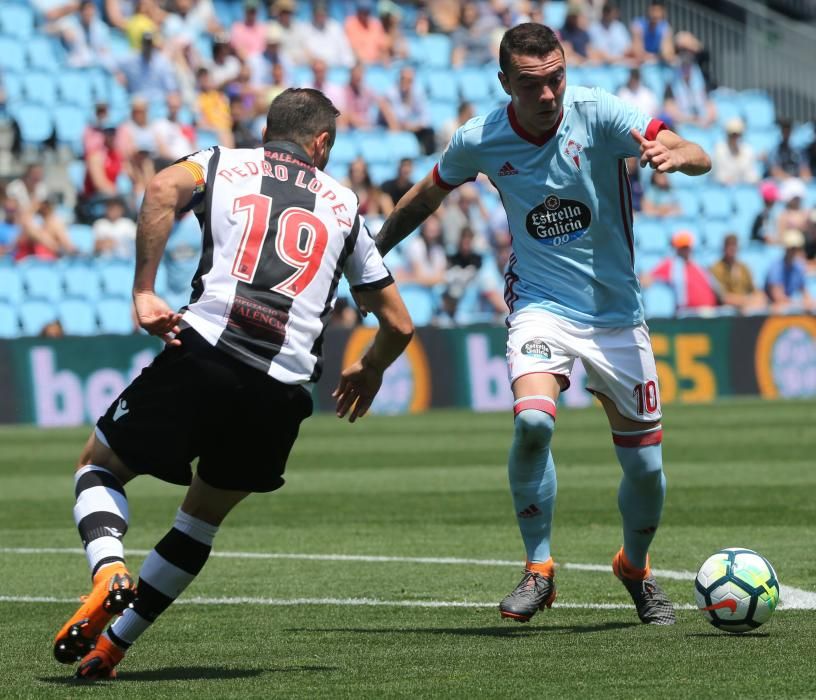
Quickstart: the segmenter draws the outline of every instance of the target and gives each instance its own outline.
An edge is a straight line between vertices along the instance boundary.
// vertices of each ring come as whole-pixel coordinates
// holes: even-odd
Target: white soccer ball
[[[769,620],[779,603],[780,597],[778,578],[774,569],[768,560],[752,550],[737,547],[724,549],[710,556],[700,567],[695,580],[695,598],[698,607],[712,625],[727,632],[738,633],[756,629]]]

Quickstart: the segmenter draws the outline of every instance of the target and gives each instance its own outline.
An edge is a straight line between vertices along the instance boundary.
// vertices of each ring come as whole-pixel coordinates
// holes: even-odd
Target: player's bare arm
[[[438,208],[449,192],[435,184],[432,173],[428,173],[425,177],[414,185],[399,201],[384,223],[376,239],[377,247],[383,256],[416,229]]]
[[[659,132],[654,140],[648,140],[636,129],[632,129],[630,133],[635,141],[640,145],[640,164],[642,168],[648,166],[661,172],[679,172],[692,176],[705,174],[711,170],[711,159],[698,144],[683,139],[671,130],[665,129]]]
[[[180,345],[180,341],[174,337],[179,331],[180,314],[176,313],[154,291],[156,274],[178,211],[187,205],[193,197],[197,179],[187,167],[171,166],[160,172],[152,178],[146,190],[143,204],[139,215],[136,238],[136,259],[133,296],[137,316],[140,326],[152,335],[159,336],[168,345]]]
[[[395,285],[392,284],[382,289],[356,292],[360,302],[378,318],[380,326],[372,344],[360,360],[343,370],[338,386],[332,394],[337,400],[336,413],[338,417],[343,418],[351,411],[349,419],[352,423],[367,412],[381,385],[383,373],[399,356],[410,342],[414,329],[410,316]]]

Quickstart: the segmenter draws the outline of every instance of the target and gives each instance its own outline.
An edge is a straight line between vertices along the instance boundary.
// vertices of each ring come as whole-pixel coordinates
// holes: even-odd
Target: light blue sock
[[[523,409],[516,414],[514,438],[509,455],[508,472],[511,491],[518,522],[525,548],[528,562],[546,562],[550,557],[550,536],[557,488],[555,466],[550,449],[550,445],[555,423],[554,417],[541,410],[533,409]]]
[[[624,553],[630,564],[637,568],[645,568],[647,553],[660,521],[665,496],[666,482],[662,467],[662,444],[658,441],[637,446],[623,446],[616,443],[615,448],[620,463],[623,469],[623,474],[618,493],[618,503],[623,522]],[[648,435],[655,433],[642,433]]]

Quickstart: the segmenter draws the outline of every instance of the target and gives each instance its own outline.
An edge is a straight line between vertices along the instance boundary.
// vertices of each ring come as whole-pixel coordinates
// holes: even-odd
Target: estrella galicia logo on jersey
[[[568,157],[572,159],[578,169],[580,170],[580,154],[584,148],[582,144],[570,139],[567,144],[566,148],[564,150],[564,154]]]
[[[524,343],[521,349],[521,353],[524,355],[541,359],[551,359],[551,349],[543,339],[535,338],[525,343]]]
[[[574,200],[562,199],[552,193],[546,197],[543,203],[539,205],[529,212],[526,218],[526,225],[528,233],[534,238],[547,245],[559,246],[574,240],[585,234],[590,225],[592,216],[590,208],[581,202]]]

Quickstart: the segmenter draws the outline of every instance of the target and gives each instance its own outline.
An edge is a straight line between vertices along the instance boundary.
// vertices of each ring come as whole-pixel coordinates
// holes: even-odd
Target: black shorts
[[[198,456],[197,474],[209,485],[224,489],[257,492],[273,491],[281,487],[287,459],[298,434],[300,423],[312,413],[312,398],[304,386],[284,384],[214,348],[192,329],[187,328],[179,336],[181,347],[166,347],[117,398],[96,425],[110,447],[128,468],[139,474],[149,474],[170,483],[189,485],[192,477],[191,462]]]

